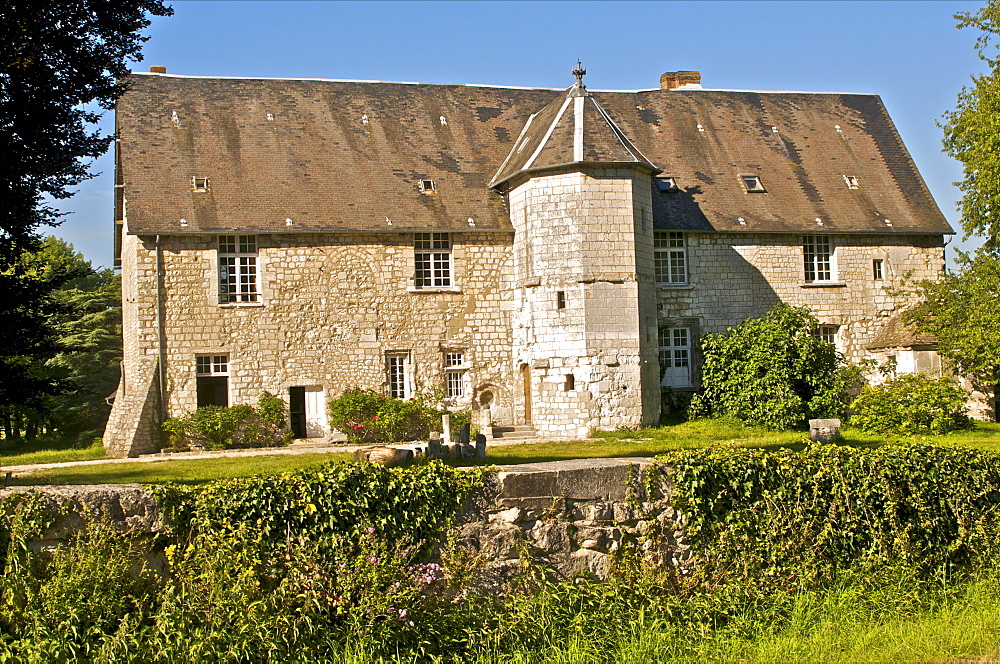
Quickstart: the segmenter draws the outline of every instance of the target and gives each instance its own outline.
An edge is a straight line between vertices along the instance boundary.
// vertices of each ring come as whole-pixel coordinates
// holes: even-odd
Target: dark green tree
[[[850,400],[849,390],[861,377],[860,369],[846,365],[833,345],[818,338],[818,321],[808,310],[780,303],[762,318],[751,319],[722,333],[704,335],[699,343],[704,361],[701,373],[702,392],[694,397],[691,409],[694,415],[733,416],[748,423],[774,429],[793,429],[805,426],[809,418],[842,417]]]
[[[960,204],[963,231],[968,235],[984,235],[986,248],[992,251],[1000,250],[1000,216],[996,215],[1000,207],[1000,56],[996,39],[1000,32],[1000,2],[991,0],[977,12],[964,12],[956,15],[959,28],[975,28],[981,31],[976,43],[976,52],[989,68],[988,73],[972,75],[972,85],[964,87],[959,95],[955,110],[944,114],[944,151],[964,164],[964,179],[957,184],[964,194]]]
[[[0,0],[0,201],[0,326],[0,406],[15,404],[30,406],[55,388],[31,362],[52,349],[54,329],[44,323],[54,303],[48,295],[61,284],[43,277],[21,259],[39,248],[39,228],[57,224],[61,215],[50,202],[72,196],[73,187],[89,177],[89,162],[106,151],[114,137],[103,135],[93,126],[127,88],[128,60],[141,60],[142,29],[149,25],[148,15],[168,16],[172,11],[159,0]]]
[[[34,389],[9,403],[0,405],[5,437],[9,439],[34,438],[44,433],[64,437],[82,436],[87,439],[100,434],[110,410],[106,398],[113,393],[118,380],[121,355],[121,324],[120,279],[109,269],[97,270],[69,244],[55,237],[48,237],[43,241],[39,250],[22,256],[19,267],[35,283],[43,284],[46,292],[34,309],[46,315],[36,323],[44,329],[45,343],[36,345],[33,354],[8,359],[23,368],[24,376],[31,380]],[[17,386],[0,388],[15,391]]]

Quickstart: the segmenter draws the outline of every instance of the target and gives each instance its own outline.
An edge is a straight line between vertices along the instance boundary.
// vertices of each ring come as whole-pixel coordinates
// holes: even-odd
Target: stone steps
[[[532,425],[519,425],[517,426],[494,426],[492,429],[494,439],[501,440],[528,440],[537,438],[537,434]]]

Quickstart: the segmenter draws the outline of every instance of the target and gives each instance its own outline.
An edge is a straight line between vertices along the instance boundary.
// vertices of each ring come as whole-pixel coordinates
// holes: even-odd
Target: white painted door
[[[306,386],[305,394],[306,433],[309,438],[326,436],[329,431],[326,413],[326,406],[323,388],[319,386]]]

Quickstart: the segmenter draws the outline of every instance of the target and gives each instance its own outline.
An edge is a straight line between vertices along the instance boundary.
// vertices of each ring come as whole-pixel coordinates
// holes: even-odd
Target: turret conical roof
[[[566,90],[564,94],[530,117],[508,156],[488,186],[496,187],[522,172],[531,172],[580,163],[623,164],[641,165],[655,172],[659,171],[630,141],[582,84],[578,82]]]

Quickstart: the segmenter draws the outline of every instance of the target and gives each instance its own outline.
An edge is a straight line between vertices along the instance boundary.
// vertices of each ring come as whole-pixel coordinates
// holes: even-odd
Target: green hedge
[[[686,519],[685,537],[701,555],[702,573],[737,579],[765,579],[782,586],[829,582],[839,575],[897,566],[927,577],[979,569],[1000,551],[1000,453],[918,444],[899,444],[869,450],[818,444],[802,451],[782,450],[773,452],[745,449],[678,451],[658,458],[672,469],[673,503]]]

